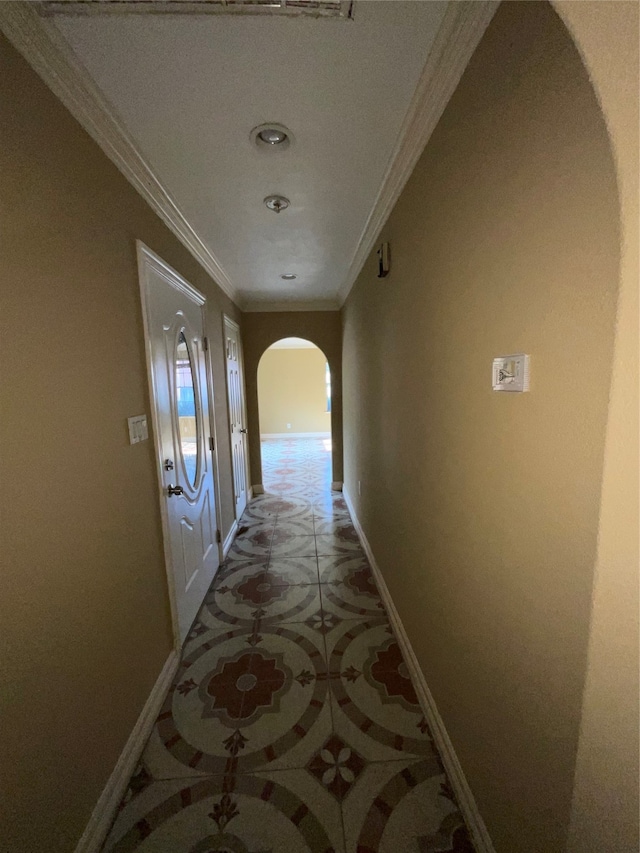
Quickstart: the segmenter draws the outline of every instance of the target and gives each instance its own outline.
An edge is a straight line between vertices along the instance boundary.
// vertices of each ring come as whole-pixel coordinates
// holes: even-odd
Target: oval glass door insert
[[[198,465],[198,451],[199,447],[198,436],[199,427],[198,420],[198,412],[195,400],[195,385],[190,354],[184,332],[180,332],[176,354],[176,403],[180,443],[185,472],[191,485],[195,488]]]

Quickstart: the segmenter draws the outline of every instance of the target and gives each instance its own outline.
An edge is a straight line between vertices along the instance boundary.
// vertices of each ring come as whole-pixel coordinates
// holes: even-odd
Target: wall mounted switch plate
[[[493,360],[492,373],[492,386],[494,391],[524,392],[529,390],[529,371],[530,355],[520,353],[498,357]]]
[[[128,427],[130,444],[132,445],[148,439],[148,428],[146,415],[142,415],[128,418]]]

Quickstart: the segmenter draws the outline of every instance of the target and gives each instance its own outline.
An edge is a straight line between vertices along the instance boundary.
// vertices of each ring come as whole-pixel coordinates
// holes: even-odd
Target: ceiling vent
[[[184,15],[225,14],[273,15],[323,17],[353,18],[355,0],[46,0],[39,5],[44,15],[84,15],[145,14],[180,14]]]

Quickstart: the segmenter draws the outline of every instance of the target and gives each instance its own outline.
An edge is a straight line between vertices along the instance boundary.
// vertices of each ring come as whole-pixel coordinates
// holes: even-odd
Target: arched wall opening
[[[611,388],[608,409],[598,536],[598,551],[593,590],[589,647],[567,853],[586,853],[593,850],[637,851],[640,845],[639,806],[639,618],[639,503],[638,474],[639,466],[638,383],[628,383],[628,377],[638,375],[639,352],[638,305],[639,258],[639,208],[640,92],[639,55],[640,11],[637,3],[574,3],[569,0],[553,0],[553,5],[567,27],[588,72],[607,126],[615,164],[620,210],[620,273]]]
[[[248,425],[248,439],[250,460],[251,482],[255,495],[263,490],[260,437],[261,431],[258,392],[258,367],[263,354],[271,345],[284,338],[293,337],[302,338],[316,345],[325,355],[330,368],[331,380],[331,403],[330,424],[332,447],[332,488],[341,490],[343,477],[342,327],[340,312],[336,311],[249,312],[243,315],[242,326]]]
[[[277,341],[265,350],[258,365],[258,395],[263,483],[265,492],[282,493],[302,488],[300,479],[303,473],[312,479],[314,490],[328,492],[331,485],[331,394],[330,367],[324,352],[308,339],[289,337]],[[305,487],[310,488],[311,484],[305,480]]]

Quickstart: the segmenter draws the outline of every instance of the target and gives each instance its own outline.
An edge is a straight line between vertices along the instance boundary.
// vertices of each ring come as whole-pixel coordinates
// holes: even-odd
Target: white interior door
[[[227,386],[234,485],[236,508],[236,519],[239,520],[245,509],[248,497],[246,441],[246,411],[244,393],[244,379],[242,371],[242,355],[239,326],[229,318],[225,316],[224,321],[226,362],[227,366]]]
[[[187,635],[219,564],[215,491],[212,467],[207,373],[204,346],[204,297],[145,247],[139,244],[139,260],[142,298],[161,494],[161,503],[175,632],[181,646]]]

